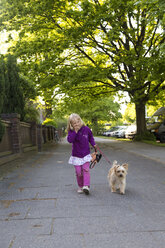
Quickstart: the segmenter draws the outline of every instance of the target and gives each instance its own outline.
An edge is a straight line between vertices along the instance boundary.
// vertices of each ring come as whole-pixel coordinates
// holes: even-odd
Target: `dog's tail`
[[[112,168],[116,166],[117,165],[117,161],[115,160],[114,159],[112,166]]]

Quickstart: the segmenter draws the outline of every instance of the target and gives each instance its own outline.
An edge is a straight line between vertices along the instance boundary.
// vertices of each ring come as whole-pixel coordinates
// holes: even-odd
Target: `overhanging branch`
[[[85,55],[85,57],[89,59],[95,66],[96,64],[96,62],[84,51],[77,45],[74,46],[81,52],[81,53]]]

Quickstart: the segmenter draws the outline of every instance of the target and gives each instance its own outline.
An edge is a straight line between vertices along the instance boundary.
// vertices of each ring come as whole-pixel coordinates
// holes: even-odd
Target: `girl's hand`
[[[70,123],[70,130],[72,130],[73,132],[74,129],[72,125]]]
[[[78,132],[80,128],[79,127],[75,127],[74,129],[76,133]]]
[[[79,120],[75,120],[70,124],[72,125],[75,132],[77,133],[81,127],[81,124]]]

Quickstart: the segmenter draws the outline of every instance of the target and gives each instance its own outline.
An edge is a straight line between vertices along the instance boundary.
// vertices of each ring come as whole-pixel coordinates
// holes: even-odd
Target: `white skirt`
[[[91,162],[92,158],[93,157],[89,154],[85,156],[86,157],[80,158],[72,156],[70,158],[68,162],[68,163],[73,165],[76,166],[80,166],[86,163],[87,162]]]

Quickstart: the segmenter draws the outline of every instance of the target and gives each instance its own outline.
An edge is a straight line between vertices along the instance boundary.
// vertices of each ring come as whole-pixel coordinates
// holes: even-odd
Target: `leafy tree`
[[[34,82],[25,76],[24,75],[20,75],[20,84],[21,90],[22,88],[24,103],[25,101],[24,112],[23,121],[27,122],[36,121],[34,122],[39,123],[41,122],[40,117],[40,109],[39,102],[37,99],[37,95],[38,95]]]
[[[3,57],[0,57],[0,113],[1,113],[4,100],[5,96],[5,65]]]
[[[37,110],[32,105],[30,101],[35,99],[37,95],[37,92],[36,92],[34,83],[31,81],[26,77],[22,75],[20,77],[19,73],[19,69],[17,64],[16,59],[14,56],[10,54],[6,56],[6,61],[4,60],[2,61],[3,63],[1,67],[0,75],[1,79],[1,86],[3,86],[3,88],[1,96],[1,103],[2,101],[1,108],[1,112],[6,113],[14,113],[12,112],[18,113],[21,115],[21,119],[26,121],[26,120],[30,118],[31,120],[35,116],[34,120],[38,120],[39,113],[37,113]],[[29,118],[31,112],[31,119],[30,117]],[[25,105],[26,102],[26,107]]]
[[[42,122],[40,120],[40,111],[38,107],[38,104],[33,101],[28,101],[25,103],[24,112],[25,112],[24,119],[22,119],[26,122],[34,122],[38,123]]]
[[[121,113],[119,111],[120,107],[118,103],[114,102],[114,98],[112,97],[105,97],[99,98],[101,97],[87,98],[82,96],[81,98],[75,96],[71,97],[71,96],[67,98],[66,97],[62,103],[60,99],[60,101],[58,105],[56,102],[56,108],[53,114],[56,118],[64,116],[68,117],[71,113],[78,113],[82,118],[85,122],[87,124],[91,127],[94,133],[94,134],[98,134],[100,129],[106,121],[107,122],[116,120],[121,117]]]
[[[6,67],[6,71],[5,90],[5,97],[2,111],[5,113],[19,113],[23,118],[24,112],[24,104],[23,94],[22,90],[20,86],[20,80],[18,72],[18,68],[17,66],[15,57],[11,55],[8,55],[7,58]]]
[[[68,92],[78,90],[80,94],[98,95],[99,94],[109,94],[120,90],[128,92],[129,96],[136,107],[137,134],[141,134],[146,131],[145,118],[145,106],[148,101],[155,98],[165,87],[164,78],[165,67],[164,60],[165,59],[164,48],[165,33],[163,32],[164,18],[162,7],[164,4],[162,0],[143,0],[139,1],[135,0],[99,0],[72,1],[62,0],[44,0],[40,1],[24,0],[13,0],[12,2],[6,1],[6,5],[5,12],[1,14],[3,20],[8,21],[8,28],[19,30],[19,39],[15,48],[15,53],[23,60],[24,70],[28,67],[31,68],[32,75],[36,77],[40,85],[40,90],[45,91],[49,88],[53,89],[58,87],[62,92]]]
[[[128,123],[135,123],[136,117],[135,108],[134,104],[129,103],[128,102],[127,107],[124,113],[123,117],[124,121],[126,121]]]
[[[15,112],[20,114],[21,115],[21,119],[25,121],[34,121],[39,122],[39,112],[37,108],[36,109],[36,104],[34,105],[32,101],[36,98],[37,94],[34,83],[26,77],[22,75],[20,77],[19,72],[18,65],[17,65],[15,57],[11,55],[7,55],[9,56],[1,56],[0,61],[0,93],[1,91],[0,98],[0,113],[10,113]]]
[[[36,99],[37,95],[38,95],[35,85],[35,83],[31,80],[23,75],[19,75],[19,79],[21,90],[22,88],[23,96],[24,100],[27,101]]]

